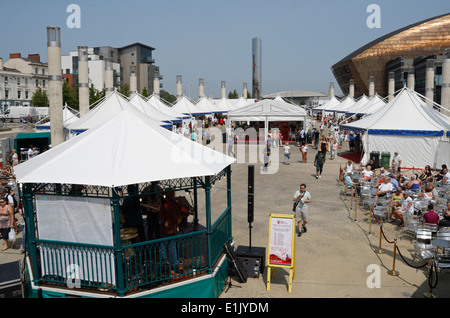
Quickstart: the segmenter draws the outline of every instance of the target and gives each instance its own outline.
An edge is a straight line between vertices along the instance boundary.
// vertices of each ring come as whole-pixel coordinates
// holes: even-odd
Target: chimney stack
[[[433,106],[434,94],[434,87],[435,67],[435,61],[432,59],[428,59],[426,62],[426,71],[425,92],[425,97],[429,100],[426,100],[427,105],[431,107]]]
[[[224,98],[226,98],[226,83],[225,81],[221,81],[221,96],[222,100]]]
[[[330,99],[334,97],[335,96],[334,87],[334,83],[332,82],[330,82],[329,91],[329,95]]]
[[[349,93],[348,95],[353,98],[354,98],[354,80],[352,79],[350,80],[349,89]]]
[[[369,79],[369,98],[374,96],[375,94],[375,89],[374,76],[370,76]]]
[[[389,102],[394,99],[395,87],[395,76],[394,72],[389,72],[388,85],[388,102]]]
[[[246,100],[247,99],[248,93],[247,83],[243,83],[243,96]]]
[[[204,80],[205,79],[201,78],[199,80],[199,98],[200,100],[203,96],[204,98]]]
[[[111,59],[112,58],[106,58],[105,61],[105,97],[109,96],[113,91],[114,90],[114,86],[113,81],[114,83],[113,74],[113,63]]]
[[[177,101],[179,101],[181,99],[182,95],[182,77],[181,75],[177,75],[176,78],[176,87],[177,97]]]
[[[130,80],[130,96],[131,96],[136,93],[137,93],[137,83],[136,68],[135,66],[131,66],[130,69],[131,69]]]
[[[414,91],[415,88],[415,69],[412,65],[408,70],[407,83],[407,87]]]
[[[446,48],[444,51],[443,55],[442,68],[441,101],[441,106],[445,108],[444,114],[448,115],[450,110],[450,48]]]
[[[47,27],[47,37],[48,59],[49,98],[49,110],[50,118],[51,142],[52,148],[64,142],[63,119],[63,105],[62,84],[61,61],[61,50],[60,27]]]
[[[160,96],[160,77],[159,72],[155,72],[155,74],[153,82],[153,94],[156,96]]]
[[[78,74],[79,96],[79,102],[80,118],[84,116],[89,110],[89,89],[88,66],[88,46],[78,46]]]

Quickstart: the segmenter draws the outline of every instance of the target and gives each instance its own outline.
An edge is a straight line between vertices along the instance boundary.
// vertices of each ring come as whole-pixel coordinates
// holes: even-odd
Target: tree
[[[105,90],[99,91],[99,90],[95,88],[93,84],[91,84],[89,90],[89,105],[91,105],[95,103],[99,100],[105,96]]]
[[[121,93],[121,94],[126,96],[129,97],[130,93],[130,88],[128,84],[126,83],[124,83],[122,87],[119,89],[119,93]]]
[[[31,102],[33,106],[40,107],[49,107],[49,101],[47,93],[44,91],[43,91],[39,86],[33,94]]]
[[[235,89],[232,94],[231,90],[228,95],[228,99],[238,99],[239,97],[239,95],[236,91]]]
[[[160,92],[160,96],[163,101],[166,101],[171,104],[177,100],[176,96],[175,96],[164,90],[161,90]]]
[[[68,106],[75,109],[79,109],[79,107],[78,90],[76,88],[70,87],[64,83],[63,84],[63,105],[67,104],[67,106]]]
[[[141,93],[142,96],[146,97],[150,96],[149,95],[148,91],[146,87],[144,87]]]

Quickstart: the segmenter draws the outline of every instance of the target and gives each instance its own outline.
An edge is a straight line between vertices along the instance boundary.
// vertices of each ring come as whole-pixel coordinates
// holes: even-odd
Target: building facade
[[[373,41],[353,52],[331,67],[333,73],[344,95],[348,95],[350,80],[354,80],[354,95],[356,98],[364,94],[368,95],[369,89],[369,78],[373,75],[375,87],[375,92],[381,96],[388,96],[388,90],[387,82],[389,70],[394,70],[397,86],[402,80],[402,76],[405,76],[406,68],[414,65],[414,59],[434,55],[442,55],[444,49],[450,47],[450,12],[443,15],[431,18],[408,26],[381,37]]]

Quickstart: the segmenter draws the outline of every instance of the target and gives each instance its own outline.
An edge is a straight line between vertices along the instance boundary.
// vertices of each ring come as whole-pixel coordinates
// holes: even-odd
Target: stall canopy
[[[227,98],[223,98],[221,99],[215,103],[216,109],[221,110],[225,113],[231,111],[235,109],[235,107],[233,103],[228,99]]]
[[[102,125],[87,131],[15,167],[16,180],[20,183],[64,183],[113,187],[146,182],[198,176],[215,175],[234,162],[235,159],[174,133],[155,124],[135,109],[127,108]]]
[[[359,116],[368,115],[373,114],[386,105],[386,102],[378,95],[376,94],[370,98],[369,101],[357,109],[352,109],[347,111],[347,115],[351,115],[355,114]]]
[[[69,107],[66,104],[63,108],[63,125],[66,126],[78,120],[79,118],[77,112],[73,110]],[[36,131],[39,131],[50,130],[50,118],[48,115],[47,117],[37,123],[35,127]]]
[[[115,116],[120,113],[124,110],[128,108],[132,108],[136,109],[136,106],[134,106],[124,97],[120,95],[117,91],[113,91],[109,96],[105,97],[103,101],[100,102],[86,114],[75,122],[70,124],[66,127],[69,132],[74,133],[80,133],[89,129],[94,128],[104,123]],[[161,121],[153,120],[157,124],[162,125],[167,127],[171,126]]]
[[[334,96],[329,99],[323,104],[312,109],[313,112],[316,112],[323,111],[328,108],[333,108],[340,104],[340,101]]]
[[[254,103],[254,100],[250,100],[246,99],[245,98],[241,96],[236,100],[231,100],[231,101],[234,105],[233,109],[231,110],[235,110],[248,105]]]
[[[329,105],[325,108],[323,110],[327,112],[331,112],[331,113],[340,111],[340,110],[348,108],[356,102],[353,97],[349,96],[348,96],[342,100],[339,104],[335,105]]]
[[[177,111],[172,107],[170,107],[163,102],[161,101],[160,97],[155,95],[151,95],[147,100],[146,103],[155,108],[159,111],[169,116],[181,119],[188,119],[191,117],[188,115],[184,114]]]
[[[404,167],[413,167],[422,168],[429,165],[435,168],[450,161],[450,153],[448,149],[450,125],[450,118],[444,115],[426,104],[422,96],[405,86],[394,99],[376,112],[355,122],[341,125],[340,129],[358,132],[363,134],[362,140],[364,151],[364,156],[362,162],[368,162],[371,152],[389,152],[393,156],[394,152],[398,152],[402,158]]]
[[[369,100],[369,99],[364,93],[353,105],[349,105],[347,108],[341,109],[340,109],[336,112],[341,113],[346,113],[346,115],[348,115],[355,114],[355,110],[356,110],[364,106]]]
[[[200,98],[194,106],[194,111],[193,115],[207,115],[215,113],[222,113],[223,111],[215,107],[214,103],[205,96],[201,98]]]
[[[230,121],[264,121],[266,129],[269,127],[268,122],[288,121],[303,121],[306,127],[307,119],[307,114],[305,110],[299,106],[281,101],[269,99],[265,99],[258,102],[237,109],[228,113],[228,117]]]
[[[157,121],[169,123],[180,123],[182,119],[172,116],[171,116],[161,112],[147,103],[142,96],[138,94],[134,94],[130,99],[130,103],[147,116]]]
[[[194,103],[189,100],[186,96],[182,96],[172,107],[174,110],[182,114],[188,115],[192,115],[191,116],[195,113],[195,107]]]

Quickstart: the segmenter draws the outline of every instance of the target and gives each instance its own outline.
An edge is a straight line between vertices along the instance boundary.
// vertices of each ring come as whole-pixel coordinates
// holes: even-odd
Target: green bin
[[[388,169],[390,165],[390,153],[388,152],[382,152],[381,157],[381,166],[385,168],[386,169]]]

